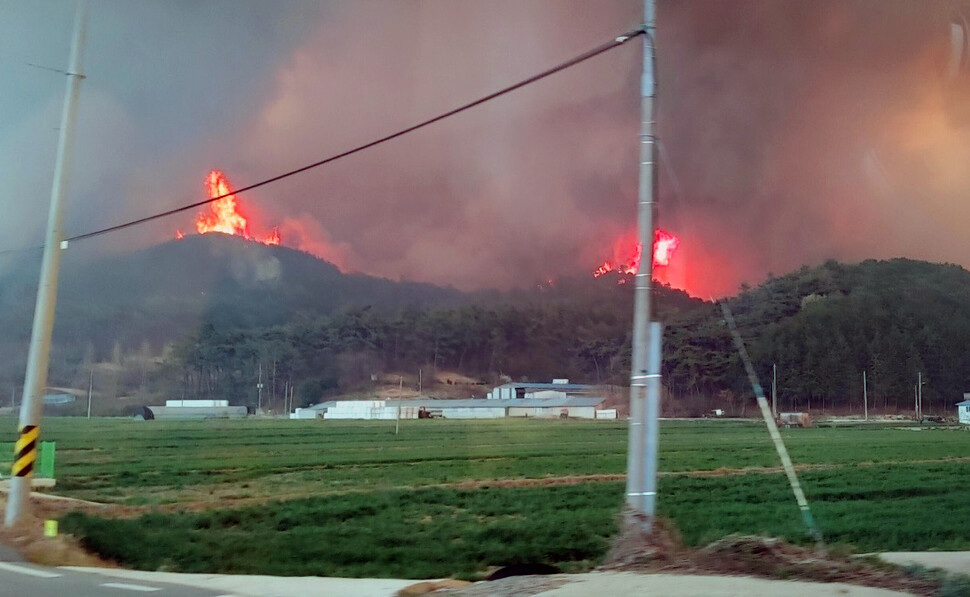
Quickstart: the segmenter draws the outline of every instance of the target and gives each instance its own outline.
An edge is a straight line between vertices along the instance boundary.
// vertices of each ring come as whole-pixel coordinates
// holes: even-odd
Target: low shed
[[[958,414],[958,418],[960,423],[970,425],[970,400],[965,400],[957,404]]]
[[[234,419],[245,418],[248,414],[246,406],[202,407],[143,406],[140,416],[146,420],[177,419],[181,420],[204,419]]]

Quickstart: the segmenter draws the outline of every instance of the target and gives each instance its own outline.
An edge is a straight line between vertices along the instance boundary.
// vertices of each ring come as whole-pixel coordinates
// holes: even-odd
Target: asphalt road
[[[0,562],[0,597],[131,597],[141,595],[151,595],[155,597],[232,597],[231,595],[204,589],[157,582],[133,581],[109,578],[99,574],[81,572],[59,568],[47,568],[19,562]]]

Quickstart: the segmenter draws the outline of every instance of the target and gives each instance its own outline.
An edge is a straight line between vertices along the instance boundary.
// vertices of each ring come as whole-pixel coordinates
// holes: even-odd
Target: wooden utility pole
[[[868,421],[868,408],[867,385],[866,372],[864,369],[863,374],[863,378],[864,400],[864,412],[865,420]]]

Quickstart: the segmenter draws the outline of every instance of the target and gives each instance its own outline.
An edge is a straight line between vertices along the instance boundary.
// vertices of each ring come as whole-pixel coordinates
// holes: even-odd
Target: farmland
[[[402,421],[400,435],[393,434],[393,422],[249,421],[234,422],[143,422],[103,419],[47,419],[43,437],[58,442],[58,494],[113,504],[100,516],[69,514],[64,524],[102,555],[135,567],[195,571],[424,577],[474,574],[490,565],[545,560],[573,570],[590,566],[605,554],[622,500],[627,428],[624,423],[569,421]],[[865,550],[970,549],[970,529],[959,520],[970,520],[970,434],[952,430],[909,430],[884,426],[787,430],[783,432],[827,541]],[[688,544],[704,543],[732,532],[763,533],[805,541],[796,507],[763,426],[742,422],[667,422],[662,426],[660,510],[676,524]],[[3,430],[12,435],[14,421],[3,419]]]

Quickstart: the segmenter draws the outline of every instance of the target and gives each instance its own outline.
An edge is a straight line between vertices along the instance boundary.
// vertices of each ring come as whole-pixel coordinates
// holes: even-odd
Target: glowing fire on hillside
[[[244,215],[242,203],[234,195],[228,179],[222,171],[212,169],[206,177],[205,185],[208,196],[214,200],[217,196],[221,198],[209,204],[207,210],[200,212],[197,216],[195,224],[196,229],[199,234],[218,232],[226,234],[240,236],[248,240],[269,245],[280,245],[282,240],[278,228],[274,228],[267,234],[255,235],[250,232],[249,218]],[[180,230],[176,230],[176,239],[184,238],[184,233]]]
[[[605,261],[593,272],[593,277],[599,277],[611,272],[615,272],[619,274],[637,274],[642,256],[642,246],[635,236],[627,235],[620,238],[614,243],[612,258]],[[655,232],[652,260],[653,266],[655,268],[668,266],[680,242],[679,237],[658,228]]]

